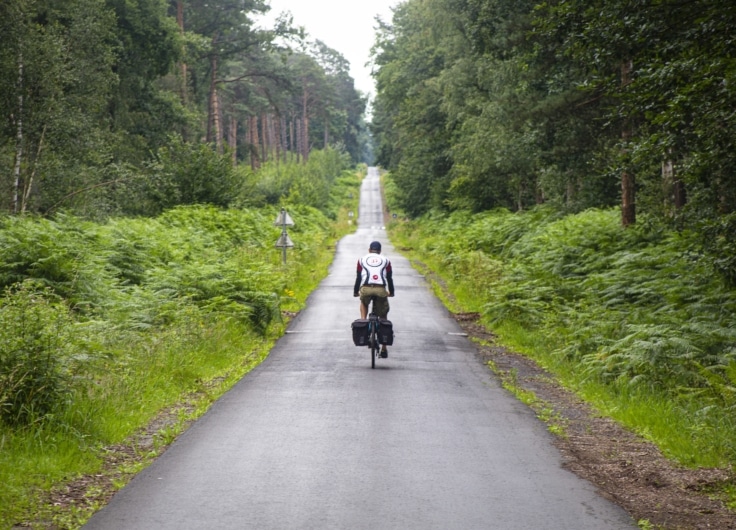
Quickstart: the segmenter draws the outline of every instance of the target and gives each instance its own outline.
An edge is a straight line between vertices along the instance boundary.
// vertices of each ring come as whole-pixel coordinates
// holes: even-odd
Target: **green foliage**
[[[733,40],[722,36],[735,33],[736,11],[731,2],[647,2],[639,4],[617,1],[407,0],[396,9],[391,23],[381,24],[374,49],[377,86],[373,131],[378,143],[378,163],[390,170],[397,189],[393,202],[411,217],[442,209],[482,212],[501,208],[520,212],[547,203],[567,213],[614,206],[633,193],[626,209],[627,224],[634,221],[636,211],[647,225],[664,225],[692,233],[691,246],[702,247],[715,270],[733,287],[736,267],[733,260],[733,213],[736,209],[734,145],[736,123],[733,54]]]
[[[326,213],[332,219],[337,219],[343,210],[353,211],[354,215],[358,211],[359,191],[362,178],[365,174],[365,167],[363,167],[361,176],[357,171],[344,170],[334,181],[331,188],[330,200],[330,204]]]
[[[549,200],[570,209],[615,204],[617,191],[616,181],[602,182],[591,169],[595,154],[606,144],[599,107],[582,101],[584,94],[576,89],[581,73],[571,63],[556,55],[552,44],[532,35],[532,17],[536,2],[499,0],[459,3],[449,0],[405,2],[395,13],[392,25],[383,26],[376,43],[377,89],[374,131],[379,143],[378,162],[390,169],[401,192],[399,204],[414,217],[433,208],[482,210],[496,208],[523,209]]]
[[[97,2],[86,0],[69,0],[61,10],[55,3],[38,0],[20,3],[14,0],[0,5],[0,39],[3,51],[0,57],[0,76],[7,84],[0,89],[0,114],[4,117],[0,125],[0,150],[4,164],[0,167],[0,187],[4,201],[0,206],[4,210],[17,211],[46,209],[73,190],[99,183],[86,170],[89,164],[105,163],[112,140],[106,121],[106,104],[116,80],[113,67],[114,16]]]
[[[210,207],[200,207],[192,209],[179,209],[168,212],[161,219],[167,231],[178,235],[176,248],[169,247],[167,252],[175,256],[178,266],[173,268],[161,262],[147,272],[144,285],[153,292],[165,295],[169,299],[191,301],[207,312],[239,319],[250,324],[260,332],[264,332],[278,316],[278,272],[260,256],[252,253],[263,253],[264,239],[275,232],[254,227],[258,222],[268,227],[269,221],[261,214],[254,216],[235,211],[223,211]],[[254,231],[249,234],[245,231],[250,227]]]
[[[393,27],[384,26],[378,38],[376,62],[381,68],[376,78],[378,93],[374,106],[377,117],[374,133],[379,135],[379,150],[378,163],[391,170],[393,180],[402,191],[398,206],[412,216],[418,215],[433,207],[442,207],[448,186],[446,177],[450,168],[450,136],[447,115],[442,106],[442,92],[437,77],[442,71],[444,52],[439,42],[447,26],[447,14],[436,9],[438,2],[427,2],[408,2],[398,6]]]
[[[723,442],[706,450],[700,460],[692,456],[694,446],[703,451],[718,429],[736,429],[731,419],[736,408],[736,292],[713,270],[694,233],[673,232],[652,222],[623,230],[616,211],[591,209],[575,215],[562,216],[553,208],[540,208],[521,214],[501,210],[474,215],[459,211],[447,216],[427,215],[416,221],[391,225],[392,235],[446,278],[456,293],[464,293],[470,310],[482,312],[484,321],[498,331],[523,330],[523,334],[540,337],[540,344],[524,344],[530,353],[566,375],[580,389],[590,384],[603,385],[613,398],[672,402],[672,415],[685,414],[691,441],[670,448],[684,462],[720,462],[736,460],[736,445],[727,442],[728,436],[717,436]],[[620,415],[638,429],[647,430],[647,417]],[[672,436],[659,427],[658,436]]]
[[[309,159],[290,189],[285,201],[288,204],[311,206],[327,213],[332,205],[330,199],[330,191],[335,181],[349,166],[349,159],[346,154],[334,149],[329,148],[311,153]]]
[[[27,282],[12,289],[6,289],[0,301],[0,421],[12,427],[26,426],[47,420],[50,415],[60,412],[60,407],[65,404],[71,393],[70,369],[72,336],[72,321],[67,307],[60,298]]]
[[[258,28],[253,17],[270,9],[263,1],[213,0],[209,2],[181,2],[184,28],[177,27],[177,3],[164,0],[64,0],[9,0],[0,5],[0,122],[0,211],[52,215],[61,209],[99,220],[111,215],[156,215],[177,205],[206,203],[226,207],[242,203],[249,177],[248,165],[257,169],[263,160],[288,159],[298,151],[304,161],[314,146],[344,150],[346,159],[357,162],[368,149],[363,116],[368,101],[354,88],[346,59],[320,42],[308,47],[302,34],[282,18],[272,30]],[[265,188],[267,203],[274,204],[290,193],[323,210],[329,195],[322,177]],[[311,130],[298,130],[297,121],[307,117]],[[291,53],[283,46],[299,46],[303,51]],[[277,36],[285,37],[276,47]]]
[[[111,322],[120,331],[157,331],[176,321],[179,311],[191,306],[203,315],[234,320],[262,335],[280,318],[280,298],[294,271],[280,267],[280,250],[273,247],[281,228],[273,225],[279,207],[270,206],[259,209],[224,209],[211,206],[176,207],[154,219],[112,218],[102,225],[68,215],[58,215],[54,220],[31,217],[5,216],[0,224],[0,286],[6,288],[31,282],[47,290],[48,295],[37,297],[42,301],[53,295],[72,310],[69,317],[89,324]],[[313,157],[313,162],[296,181],[315,180],[319,174],[324,185],[325,198],[319,197],[319,204],[335,219],[354,206],[360,181],[355,175],[340,175],[345,159],[336,151]],[[287,205],[296,225],[290,229],[297,246],[288,252],[296,262],[319,251],[325,238],[333,235],[332,225],[325,213],[306,205]],[[37,295],[24,289],[14,296],[26,300]],[[6,333],[14,333],[13,326],[8,324]]]
[[[345,172],[352,175],[348,170],[350,160],[344,152],[331,148],[313,151],[305,164],[294,162],[286,163],[279,161],[266,163],[258,172],[249,176],[250,181],[241,195],[241,202],[246,205],[276,205],[281,204],[310,206],[334,217],[336,213],[336,205],[333,201],[333,186],[338,178]]]
[[[65,299],[75,310],[86,311],[104,304],[107,294],[116,281],[105,264],[106,256],[95,251],[100,243],[94,224],[71,216],[61,215],[54,221],[38,218],[6,217],[0,220],[0,284],[3,288],[28,280],[40,283]]]
[[[732,287],[736,287],[736,212],[731,214],[709,219],[704,222],[702,228],[702,237],[704,249],[712,261],[712,266],[727,282]]]
[[[288,251],[287,267],[281,263],[281,251],[274,246],[281,229],[273,225],[280,206],[228,210],[209,205],[175,207],[154,218],[111,217],[98,224],[65,213],[50,219],[11,215],[0,219],[0,280],[5,288],[0,299],[0,450],[0,527],[9,527],[21,521],[58,520],[57,508],[41,504],[37,493],[78,474],[99,472],[101,448],[120,442],[148,423],[163,409],[185,401],[196,405],[196,416],[264,357],[283,330],[282,310],[298,311],[325,273],[334,253],[332,243],[349,229],[347,210],[356,210],[360,176],[340,171],[344,157],[327,155],[322,162],[315,156],[315,167],[330,169],[334,185],[326,189],[325,213],[312,206],[288,204],[289,212],[296,224],[288,230],[296,246]],[[171,437],[183,428],[168,425],[165,435]],[[79,513],[80,521],[90,514]]]
[[[159,150],[156,162],[150,165],[146,183],[149,187],[145,197],[155,204],[158,212],[180,205],[207,204],[226,207],[235,202],[242,184],[228,157],[219,155],[208,145],[187,144],[177,139],[167,147]]]

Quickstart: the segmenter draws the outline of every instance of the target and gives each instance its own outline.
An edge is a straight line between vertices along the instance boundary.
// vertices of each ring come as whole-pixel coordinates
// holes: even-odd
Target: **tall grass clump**
[[[309,293],[327,272],[336,239],[351,229],[347,212],[356,208],[361,174],[347,171],[340,154],[313,155],[314,168],[331,172],[319,178],[329,182],[309,204],[296,203],[297,196],[304,197],[306,186],[298,194],[290,187],[279,201],[235,208],[204,204],[171,207],[156,217],[112,217],[99,223],[60,213],[53,218],[0,217],[0,441],[0,529],[27,522],[40,511],[53,520],[53,509],[43,505],[44,491],[79,474],[98,471],[105,447],[122,442],[165,409],[194,398],[198,413],[264,357],[285,326],[284,314],[300,310]],[[282,229],[273,224],[281,207],[286,207],[296,224],[288,230],[296,246],[288,250],[288,262],[283,265],[281,251],[274,247]],[[295,182],[318,177],[299,175],[298,168],[293,168]]]
[[[623,229],[616,210],[591,210],[567,216],[547,206],[527,212],[515,213],[499,210],[472,215],[466,212],[429,216],[391,226],[392,237],[443,276],[467,309],[480,312],[485,323],[496,330],[509,344],[531,355],[616,418],[655,440],[665,451],[682,462],[694,465],[724,465],[736,461],[736,290],[727,283],[691,234],[674,232],[645,222],[635,228]],[[669,414],[671,428],[663,428],[663,413]],[[649,415],[640,413],[643,407],[652,411]]]

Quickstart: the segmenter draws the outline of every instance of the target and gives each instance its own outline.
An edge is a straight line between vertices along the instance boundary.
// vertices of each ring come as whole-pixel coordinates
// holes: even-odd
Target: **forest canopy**
[[[553,1],[513,0],[408,0],[399,4],[391,21],[381,24],[374,49],[377,89],[372,122],[378,163],[392,171],[402,209],[412,217],[434,210],[479,212],[502,207],[519,212],[544,203],[572,213],[594,207],[620,207],[623,226],[645,221],[697,232],[714,265],[732,284],[736,282],[736,32],[736,4],[725,0]]]
[[[368,98],[355,89],[345,57],[318,41],[313,41],[287,17],[280,17],[273,28],[262,28],[256,20],[271,8],[265,0],[4,0],[0,8],[0,212],[52,214],[62,208],[89,215],[130,214],[156,214],[173,203],[209,203],[223,206],[235,203],[252,173],[269,161],[306,161],[311,150],[329,147],[346,153],[354,164],[371,156],[364,116]],[[188,162],[197,163],[197,175],[183,169]],[[181,188],[201,190],[194,197]],[[200,149],[206,144],[212,155]]]

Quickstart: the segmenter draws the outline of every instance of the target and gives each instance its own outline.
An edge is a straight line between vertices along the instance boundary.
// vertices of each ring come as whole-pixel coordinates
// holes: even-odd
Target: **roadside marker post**
[[[284,208],[282,208],[274,223],[275,226],[281,226],[282,230],[281,234],[275,246],[282,249],[282,263],[286,265],[286,249],[294,246],[293,242],[288,235],[286,228],[288,226],[293,226],[294,222]]]

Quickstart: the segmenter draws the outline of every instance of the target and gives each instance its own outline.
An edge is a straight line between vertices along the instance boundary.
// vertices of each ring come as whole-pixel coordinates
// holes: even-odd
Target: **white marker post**
[[[286,265],[286,249],[294,246],[294,244],[287,233],[286,226],[294,226],[294,222],[284,208],[282,208],[273,225],[282,227],[282,232],[275,246],[278,248],[282,248],[282,263]]]

